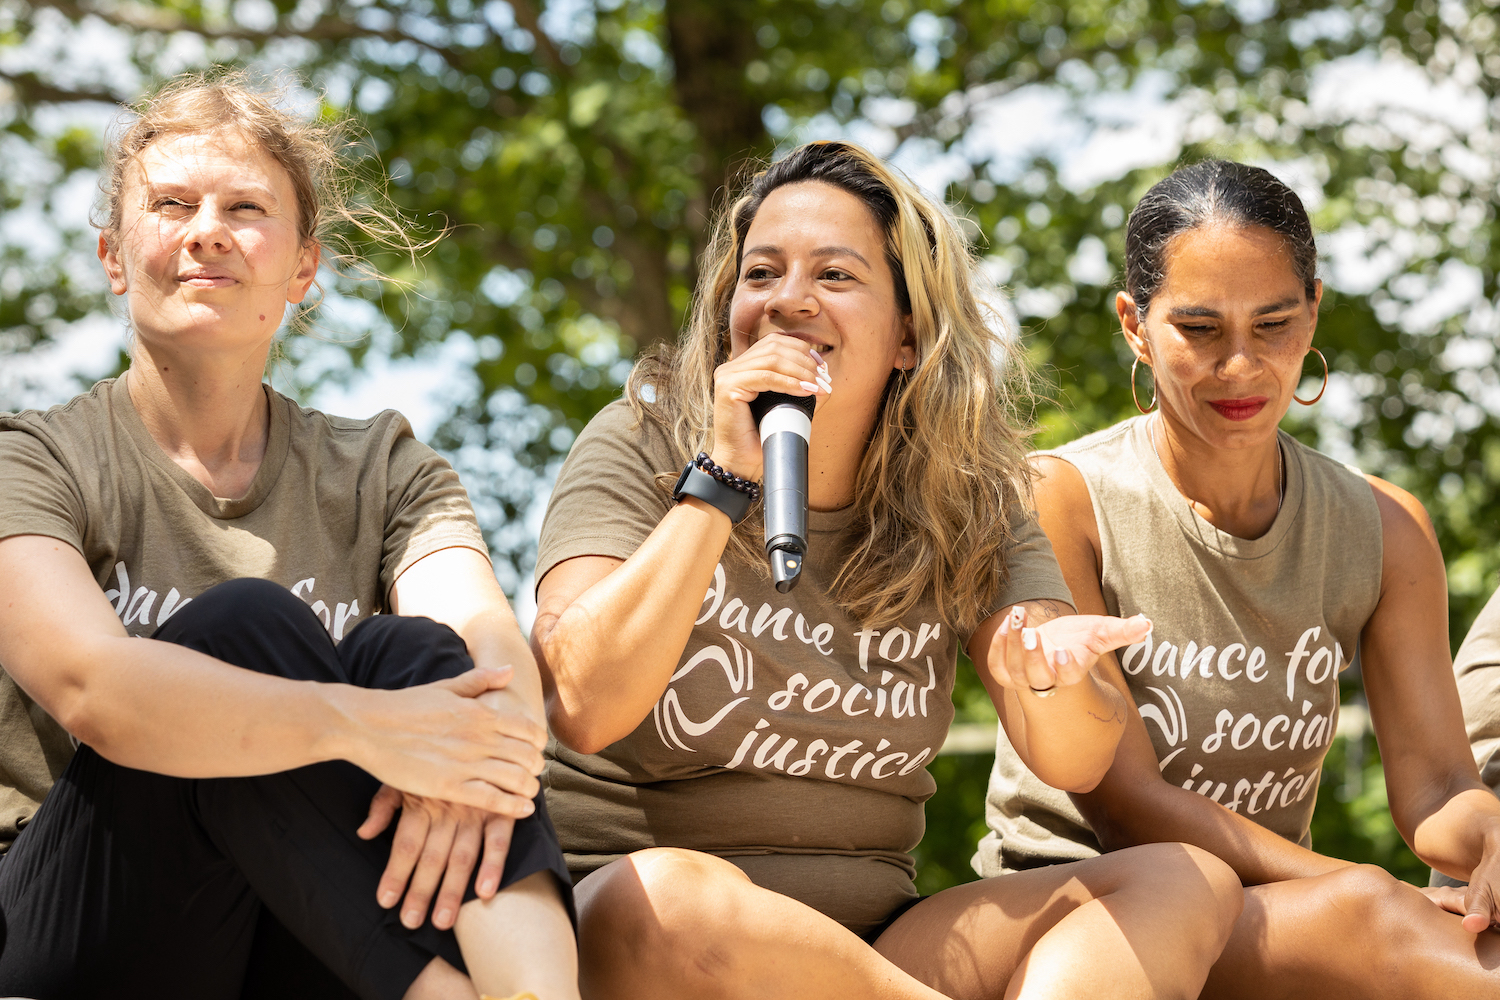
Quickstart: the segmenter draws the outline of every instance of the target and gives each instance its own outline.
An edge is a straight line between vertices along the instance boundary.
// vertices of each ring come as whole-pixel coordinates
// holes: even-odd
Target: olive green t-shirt
[[[265,386],[271,419],[266,452],[249,490],[241,499],[219,499],[167,456],[153,440],[128,397],[125,380],[111,379],[57,408],[0,415],[0,538],[29,534],[56,538],[79,550],[130,636],[147,636],[205,589],[230,579],[255,576],[279,583],[310,605],[336,642],[359,621],[385,610],[390,588],[405,569],[430,553],[457,545],[488,552],[463,487],[447,462],[415,439],[404,417],[390,410],[368,420],[339,419],[305,408]],[[74,754],[74,741],[9,675],[0,673],[0,850],[7,849]]]
[[[829,595],[838,554],[850,540],[852,511],[809,512],[809,551],[802,580],[789,594],[779,594],[761,569],[721,559],[677,669],[649,715],[631,734],[594,755],[582,755],[554,743],[545,778],[548,804],[571,870],[584,874],[640,848],[669,846],[703,850],[731,860],[759,884],[802,900],[859,932],[876,926],[900,903],[915,896],[911,851],[923,836],[923,803],[936,788],[926,767],[942,744],[953,716],[951,694],[961,633],[925,600],[894,625],[872,629],[850,618]],[[623,399],[603,409],[575,442],[553,493],[541,535],[537,579],[567,558],[588,555],[629,558],[656,527],[672,503],[653,475],[679,472],[683,461],[655,421],[638,422]],[[1030,514],[1018,505],[1013,518],[1018,540],[1005,554],[1005,578],[994,611],[1030,598],[1071,601],[1049,544]]]
[[[1108,612],[1125,618],[1141,612],[1154,622],[1151,636],[1115,654],[1155,749],[1163,777],[1304,846],[1310,845],[1310,824],[1322,765],[1337,726],[1340,673],[1354,658],[1361,633],[1379,601],[1383,550],[1380,513],[1371,487],[1363,475],[1280,433],[1285,469],[1284,501],[1269,530],[1258,539],[1238,539],[1200,517],[1167,476],[1148,435],[1156,417],[1137,417],[1047,453],[1072,463],[1087,484],[1101,541],[1101,589]],[[1097,855],[1099,843],[1068,796],[1031,775],[1001,732],[988,792],[987,821],[991,831],[980,843],[975,868],[986,876]]]

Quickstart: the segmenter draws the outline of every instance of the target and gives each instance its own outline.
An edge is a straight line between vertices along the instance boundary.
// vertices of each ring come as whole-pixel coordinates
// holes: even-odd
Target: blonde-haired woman
[[[99,254],[113,292],[125,300],[133,340],[129,371],[50,411],[0,415],[0,849],[0,993],[39,997],[239,998],[262,905],[359,996],[474,998],[477,992],[577,997],[565,867],[537,795],[544,731],[537,669],[495,579],[466,494],[453,471],[393,410],[359,422],[303,409],[261,382],[286,307],[303,301],[342,221],[376,236],[398,236],[390,216],[361,216],[339,198],[339,156],[330,131],[291,116],[232,76],[181,79],[138,106],[107,160]]]
[[[1216,858],[1180,845],[1156,845],[1071,867],[960,887],[920,900],[911,860],[934,783],[923,767],[945,738],[958,643],[965,642],[1010,734],[1048,781],[1073,791],[1091,788],[1108,767],[1123,728],[1124,701],[1092,669],[1101,652],[1142,638],[1148,622],[1074,615],[1048,543],[1028,513],[1022,436],[1007,423],[1006,366],[1019,366],[1014,350],[988,325],[972,290],[974,266],[952,218],[879,160],[850,144],[810,143],[758,175],[719,222],[691,326],[680,346],[644,358],[626,389],[580,436],[558,481],[542,532],[534,648],[542,667],[556,744],[544,782],[580,900],[581,981],[586,997],[1195,997],[1240,908],[1239,884]],[[749,402],[765,390],[818,398],[811,431],[809,549],[801,586],[783,595],[768,580],[751,503],[763,458]]]

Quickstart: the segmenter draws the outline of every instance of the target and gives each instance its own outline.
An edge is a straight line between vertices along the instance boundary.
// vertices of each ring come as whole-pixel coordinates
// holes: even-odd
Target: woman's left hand
[[[1500,852],[1492,849],[1486,852],[1471,873],[1469,883],[1464,892],[1463,926],[1466,931],[1477,934],[1489,928],[1500,926]]]
[[[1027,608],[1016,604],[1004,618],[993,641],[999,645],[988,658],[991,675],[1002,686],[1022,690],[1042,691],[1075,685],[1088,676],[1100,656],[1106,652],[1140,641],[1151,631],[1151,622],[1143,616],[1124,619],[1109,616],[1066,614],[1030,627]]]
[[[434,927],[445,931],[454,925],[474,863],[480,862],[475,891],[481,899],[489,899],[497,892],[511,841],[514,819],[467,806],[402,792],[384,784],[372,800],[368,816],[357,832],[362,839],[371,839],[387,828],[398,809],[400,813],[389,860],[377,888],[377,899],[383,908],[395,906],[405,889],[400,921],[412,930],[420,926],[436,891],[432,920]]]

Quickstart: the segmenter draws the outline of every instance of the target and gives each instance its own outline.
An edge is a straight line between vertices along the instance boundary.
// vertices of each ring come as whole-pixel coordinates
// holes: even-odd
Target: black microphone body
[[[764,466],[762,492],[766,550],[775,587],[781,593],[789,592],[799,580],[807,550],[808,492],[808,453],[812,418],[816,396],[796,396],[773,392],[761,392],[750,405],[760,430]]]

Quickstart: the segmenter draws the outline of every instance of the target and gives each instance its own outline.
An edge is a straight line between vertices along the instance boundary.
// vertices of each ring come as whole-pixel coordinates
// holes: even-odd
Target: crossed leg
[[[1152,845],[1089,860],[955,887],[922,901],[897,920],[872,947],[833,920],[788,896],[760,888],[730,862],[699,852],[663,848],[640,852],[589,875],[575,889],[580,915],[581,987],[586,1000],[640,1000],[668,995],[714,998],[784,998],[800,1000],[980,1000],[1067,997],[1191,998],[1198,994],[1240,911],[1241,890],[1232,870],[1205,852],[1181,845]]]
[[[1500,996],[1500,933],[1488,930],[1476,936],[1461,929],[1459,916],[1443,911],[1418,890],[1374,866],[1356,866],[1321,876],[1246,888],[1244,909],[1203,993],[1204,1000],[1289,1000],[1314,997],[1318,1000],[1465,1000]]]

